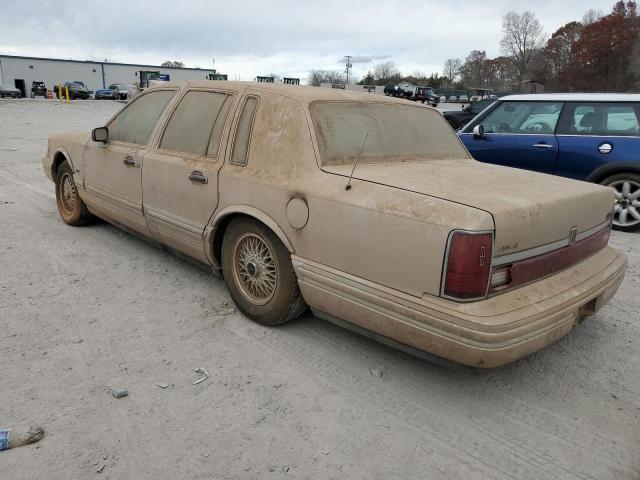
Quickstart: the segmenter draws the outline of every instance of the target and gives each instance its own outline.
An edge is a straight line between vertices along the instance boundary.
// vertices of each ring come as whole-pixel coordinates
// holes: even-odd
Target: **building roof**
[[[187,86],[192,87],[210,88],[215,86],[217,88],[240,92],[248,88],[255,91],[259,91],[270,92],[283,95],[300,101],[306,103],[322,100],[327,101],[363,101],[374,102],[397,103],[407,105],[416,104],[403,99],[373,94],[365,91],[358,91],[343,89],[276,83],[267,83],[259,82],[237,81],[195,80],[197,81],[179,82],[167,82],[160,87],[153,86],[156,88],[160,88],[168,86],[183,87]],[[420,102],[418,105],[423,106]]]
[[[500,100],[531,101],[581,101],[604,102],[612,102],[629,101],[640,102],[640,94],[622,93],[552,93],[548,94],[518,94],[501,97]]]
[[[31,60],[78,63],[85,64],[90,64],[101,65],[99,64],[110,65],[127,66],[151,68],[181,70],[193,70],[198,71],[213,72],[215,69],[201,68],[197,67],[193,68],[185,67],[173,67],[157,65],[137,64],[111,62],[92,60],[81,60],[63,59],[53,58],[37,57],[21,56],[0,54],[0,59],[5,58]]]

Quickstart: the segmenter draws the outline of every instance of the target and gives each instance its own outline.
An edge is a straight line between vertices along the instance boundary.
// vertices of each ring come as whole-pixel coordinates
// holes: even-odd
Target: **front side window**
[[[174,94],[176,90],[161,90],[151,92],[140,96],[137,100],[130,104],[115,117],[108,126],[110,140],[144,146],[146,145],[156,123],[162,112]]]
[[[230,102],[230,96],[221,93],[201,91],[189,91],[181,100],[170,118],[161,141],[160,148],[183,153],[204,156],[209,150],[209,157],[217,157],[222,130],[221,126],[216,139],[211,138],[214,125],[224,124],[227,114],[221,115],[225,105]],[[210,140],[216,143],[216,149],[210,149]]]
[[[252,125],[258,101],[257,97],[248,97],[245,102],[237,125],[232,154],[231,161],[233,163],[244,165],[247,161],[249,142]]]
[[[614,103],[591,103],[579,104],[567,105],[566,112],[559,128],[559,134],[578,135],[603,135],[626,136],[640,136],[640,124],[638,116],[638,108],[632,104]]]
[[[482,120],[482,124],[486,133],[538,134],[553,134],[557,124],[563,104],[562,102],[540,102],[536,101],[526,102],[507,101],[502,103],[490,113]]]
[[[420,107],[378,102],[319,102],[311,105],[310,110],[323,165],[335,165],[352,164],[361,150],[359,162],[366,163],[398,162],[413,160],[428,160],[469,158],[468,153],[441,114],[434,110]]]

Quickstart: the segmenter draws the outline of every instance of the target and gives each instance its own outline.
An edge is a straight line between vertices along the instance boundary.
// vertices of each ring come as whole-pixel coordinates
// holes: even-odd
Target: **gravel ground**
[[[40,163],[49,134],[100,126],[120,105],[112,102],[78,101],[68,105],[43,100],[3,100],[0,109],[0,426],[43,424],[48,434],[39,444],[0,452],[0,479],[177,479],[245,478],[454,479],[639,479],[640,473],[640,319],[638,234],[613,233],[612,244],[627,254],[630,264],[624,283],[611,304],[551,347],[505,368],[479,373],[435,365],[374,342],[308,315],[280,328],[264,328],[249,321],[235,309],[221,280],[183,260],[103,223],[78,229],[64,225],[57,214],[52,184],[43,176]],[[129,396],[115,399],[108,388],[127,388]],[[209,378],[196,385],[198,367],[209,371]]]

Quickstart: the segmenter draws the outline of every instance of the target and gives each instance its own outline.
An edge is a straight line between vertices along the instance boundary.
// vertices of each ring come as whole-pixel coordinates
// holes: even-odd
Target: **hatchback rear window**
[[[323,164],[328,165],[351,164],[357,157],[362,148],[359,162],[365,163],[468,158],[468,153],[441,114],[436,111],[420,106],[408,106],[377,102],[319,102],[312,105],[310,109]]]

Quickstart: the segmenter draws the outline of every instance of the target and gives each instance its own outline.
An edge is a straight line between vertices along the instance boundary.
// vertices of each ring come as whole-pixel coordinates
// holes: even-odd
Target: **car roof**
[[[553,93],[549,94],[533,94],[511,95],[502,97],[498,100],[505,101],[505,100],[512,101],[591,101],[614,102],[627,101],[640,102],[640,94],[616,93]]]
[[[279,94],[295,99],[308,104],[317,101],[361,101],[387,103],[395,103],[407,105],[407,100],[364,92],[343,89],[273,83],[233,81],[199,80],[201,81],[177,82],[165,82],[161,85],[155,85],[147,90],[170,87],[215,88],[240,92],[247,88],[257,91]]]

